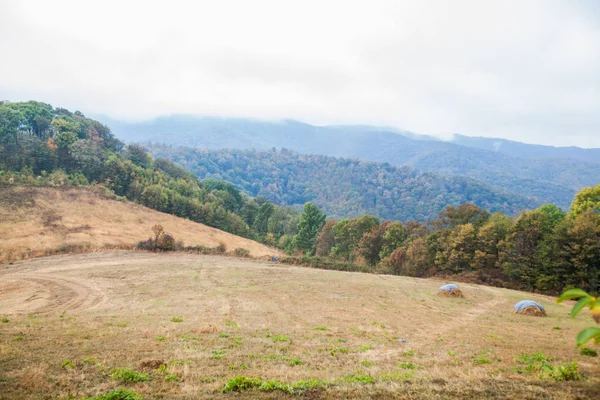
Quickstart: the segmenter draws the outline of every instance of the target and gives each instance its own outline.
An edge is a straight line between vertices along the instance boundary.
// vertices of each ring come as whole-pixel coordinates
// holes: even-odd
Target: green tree
[[[587,187],[583,189],[578,193],[576,195],[572,203],[570,208],[571,214],[575,217],[589,210],[596,213],[600,213],[600,184],[593,187]]]
[[[538,285],[539,289],[553,292],[578,287],[593,294],[600,294],[600,214],[589,210],[572,219],[565,219],[558,224],[550,238],[551,248],[551,255],[540,281],[544,284]]]
[[[101,146],[89,139],[78,140],[70,146],[69,151],[72,158],[79,171],[83,173],[89,181],[99,181],[102,175],[105,159],[105,154]]]
[[[384,259],[390,255],[393,251],[401,246],[405,242],[408,237],[408,232],[405,227],[401,222],[391,222],[386,225],[384,234],[383,235],[383,241],[381,251],[379,257],[382,259]]]
[[[150,168],[152,165],[152,158],[147,152],[143,146],[135,144],[131,144],[126,147],[125,151],[125,155],[127,159],[128,159],[136,165],[145,168]]]
[[[355,251],[364,234],[369,231],[374,226],[379,224],[379,220],[375,216],[366,215],[364,216],[348,220],[348,219],[341,220],[334,228],[336,246],[332,250],[332,255],[341,259],[348,261],[353,261],[355,256]]]
[[[268,233],[268,225],[269,219],[273,213],[274,209],[274,205],[271,203],[263,203],[259,208],[256,218],[253,225],[254,230],[258,235],[263,236]]]
[[[305,251],[306,253],[313,254],[315,250],[315,244],[317,235],[325,223],[326,217],[319,209],[317,206],[312,203],[308,202],[304,206],[298,225],[298,232],[294,239],[293,247]]]
[[[505,272],[511,277],[519,280],[526,284],[529,289],[535,289],[538,277],[543,273],[545,263],[548,257],[550,246],[549,239],[551,231],[551,223],[547,214],[538,210],[523,212],[517,219],[506,240],[501,246],[500,261]]]

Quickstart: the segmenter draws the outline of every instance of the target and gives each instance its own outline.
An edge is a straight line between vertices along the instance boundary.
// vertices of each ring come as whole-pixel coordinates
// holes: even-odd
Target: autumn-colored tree
[[[476,231],[473,224],[467,223],[468,224],[459,225],[454,228],[446,238],[441,250],[436,256],[435,263],[439,271],[454,273],[459,273],[473,269],[473,260],[475,255],[476,243]]]
[[[328,220],[324,225],[319,233],[317,237],[316,244],[316,255],[319,257],[326,257],[330,255],[332,249],[335,245],[335,237],[334,228],[338,221]]]
[[[440,212],[438,219],[433,223],[440,228],[449,228],[451,229],[457,226],[471,223],[476,229],[486,222],[490,215],[488,211],[480,208],[473,204],[466,203],[460,205],[457,207],[449,206]]]
[[[383,261],[383,265],[394,274],[418,277],[422,277],[427,275],[430,268],[430,260],[427,247],[427,243],[425,238],[417,238],[411,242],[406,246],[401,247],[395,250]]]
[[[475,269],[486,269],[499,267],[498,261],[499,259],[499,245],[505,240],[512,225],[511,219],[500,213],[494,213],[489,219],[479,230],[477,234],[475,255],[473,260]]]
[[[357,254],[364,259],[368,266],[374,267],[380,260],[380,255],[384,242],[384,236],[390,223],[391,222],[385,221],[377,225],[373,225],[369,231],[364,233],[357,246]]]

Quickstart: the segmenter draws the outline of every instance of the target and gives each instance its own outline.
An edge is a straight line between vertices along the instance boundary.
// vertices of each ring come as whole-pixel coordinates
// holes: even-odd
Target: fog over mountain
[[[321,125],[360,124],[389,126],[449,138],[456,132],[471,136],[495,137],[549,145],[600,147],[600,6],[597,1],[519,0],[493,1],[470,0],[390,1],[351,2],[342,0],[287,2],[271,0],[241,1],[237,0],[183,2],[121,1],[84,2],[71,0],[41,1],[2,1],[0,5],[0,53],[6,62],[0,63],[0,100],[39,100],[81,111],[85,114],[102,113],[118,119],[139,120],[172,114],[214,115],[272,119],[291,118]]]

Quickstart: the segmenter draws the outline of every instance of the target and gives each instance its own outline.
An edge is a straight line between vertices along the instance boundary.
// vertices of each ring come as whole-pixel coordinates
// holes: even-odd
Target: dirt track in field
[[[4,275],[0,284],[0,303],[4,314],[43,313],[70,311],[79,311],[89,309],[105,302],[106,296],[100,289],[82,279],[68,278],[46,274],[24,275]]]

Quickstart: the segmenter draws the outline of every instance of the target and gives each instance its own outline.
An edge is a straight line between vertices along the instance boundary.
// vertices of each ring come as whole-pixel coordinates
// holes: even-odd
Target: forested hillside
[[[572,148],[550,148],[523,144],[519,144],[517,153],[512,154],[513,145],[506,154],[484,146],[464,146],[389,128],[362,126],[333,126],[319,127],[294,121],[271,122],[229,118],[203,118],[176,116],[135,124],[111,123],[119,137],[127,141],[168,143],[173,145],[215,149],[226,148],[268,150],[272,148],[286,148],[304,154],[314,154],[362,159],[367,161],[384,162],[399,166],[406,165],[422,170],[448,175],[459,175],[474,178],[495,187],[528,197],[536,197],[540,203],[554,203],[566,210],[574,195],[580,188],[600,183],[600,163],[592,163],[598,151]]]
[[[248,238],[264,239],[269,232],[270,245],[274,243],[274,232],[278,237],[295,232],[298,212],[294,209],[278,207],[261,199],[250,199],[229,183],[212,180],[201,182],[192,174],[164,159],[153,159],[141,146],[131,145],[126,147],[113,135],[108,127],[94,120],[87,118],[81,113],[53,107],[48,104],[30,101],[22,103],[0,103],[0,185],[65,186],[84,186],[100,182],[116,196],[137,202],[153,209],[178,216]],[[269,225],[265,220],[272,216]]]
[[[213,178],[231,182],[253,196],[264,196],[270,201],[283,205],[301,205],[309,201],[314,202],[333,218],[355,217],[364,214],[371,214],[385,219],[405,221],[415,220],[422,221],[434,219],[443,207],[470,202],[493,212],[500,211],[509,214],[515,214],[524,209],[537,207],[540,203],[522,196],[504,193],[474,180],[462,177],[445,177],[432,173],[421,172],[409,167],[397,167],[392,165],[313,155],[303,155],[287,150],[261,152],[253,150],[225,150],[213,151],[155,145],[148,148],[155,156],[169,159],[196,174],[200,179]]]

